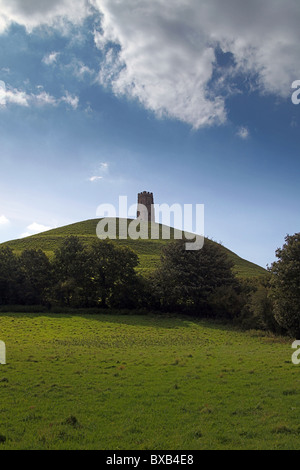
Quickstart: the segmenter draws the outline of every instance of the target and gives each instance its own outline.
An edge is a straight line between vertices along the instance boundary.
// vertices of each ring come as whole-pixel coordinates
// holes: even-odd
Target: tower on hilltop
[[[138,198],[137,203],[138,201],[137,210],[137,218],[141,220],[142,221],[155,222],[154,203],[153,193],[151,192],[144,191],[140,193],[138,193]]]

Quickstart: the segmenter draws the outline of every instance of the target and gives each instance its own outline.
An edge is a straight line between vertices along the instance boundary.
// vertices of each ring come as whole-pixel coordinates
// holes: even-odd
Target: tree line
[[[160,266],[148,276],[141,276],[136,269],[139,263],[138,256],[127,247],[121,247],[110,241],[97,240],[88,246],[84,245],[78,237],[72,236],[66,238],[50,260],[42,250],[26,249],[19,256],[6,246],[0,248],[0,305],[41,305],[50,309],[54,306],[79,308],[116,308],[156,310],[166,312],[180,312],[200,317],[207,317],[225,319],[239,324],[247,328],[257,328],[299,336],[300,332],[300,233],[286,237],[284,246],[276,251],[277,261],[273,263],[266,276],[250,280],[239,280],[233,273],[233,264],[221,246],[207,239],[201,250],[185,251],[185,240],[177,240],[169,244],[163,249]]]

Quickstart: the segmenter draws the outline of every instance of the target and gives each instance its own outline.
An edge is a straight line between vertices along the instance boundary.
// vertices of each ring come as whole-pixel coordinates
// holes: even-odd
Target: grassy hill
[[[1,244],[10,246],[13,250],[19,253],[26,249],[41,249],[51,258],[54,252],[59,246],[64,238],[71,235],[79,237],[83,243],[88,244],[96,239],[96,227],[100,219],[92,219],[72,224],[54,229],[35,235],[21,239],[14,240]],[[123,246],[127,246],[138,254],[140,261],[140,265],[139,269],[143,274],[147,274],[157,267],[160,261],[160,255],[163,246],[171,241],[165,240],[161,238],[162,227],[160,224],[160,239],[154,240],[149,239],[145,240],[140,239],[136,240],[128,239],[124,240],[120,239],[113,240],[113,242]],[[234,263],[234,269],[237,275],[244,278],[260,276],[267,272],[261,267],[241,258],[233,252],[224,247],[223,248]],[[174,228],[170,229],[171,240],[174,239]],[[117,234],[118,230],[119,219],[116,219],[117,225]],[[127,223],[132,222],[129,219]]]

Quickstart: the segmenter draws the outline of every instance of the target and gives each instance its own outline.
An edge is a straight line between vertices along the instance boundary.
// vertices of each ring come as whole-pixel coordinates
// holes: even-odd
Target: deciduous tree
[[[220,288],[233,288],[237,285],[237,281],[232,271],[233,264],[229,259],[225,251],[215,243],[206,239],[203,248],[199,250],[185,250],[185,240],[179,240],[169,244],[164,249],[161,262],[161,266],[157,271],[153,277],[153,281],[157,295],[159,296],[161,304],[164,308],[181,308],[191,311],[197,311],[199,314],[210,311],[210,299],[214,296],[213,302],[217,302],[217,295]],[[224,289],[221,294],[224,295]]]
[[[272,264],[270,270],[272,274],[271,284],[273,291],[274,307],[275,317],[278,323],[290,333],[300,339],[300,231],[291,236],[287,234],[283,247],[276,250],[276,256],[279,260]]]

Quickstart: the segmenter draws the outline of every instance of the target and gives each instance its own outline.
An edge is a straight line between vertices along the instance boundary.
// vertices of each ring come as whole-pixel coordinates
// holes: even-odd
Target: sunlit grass
[[[156,315],[128,315],[8,314],[0,313],[0,339],[6,342],[8,364],[0,367],[0,449],[237,449],[300,449],[299,402],[299,370],[291,361],[291,341],[259,332],[242,332],[223,325],[181,317]]]

